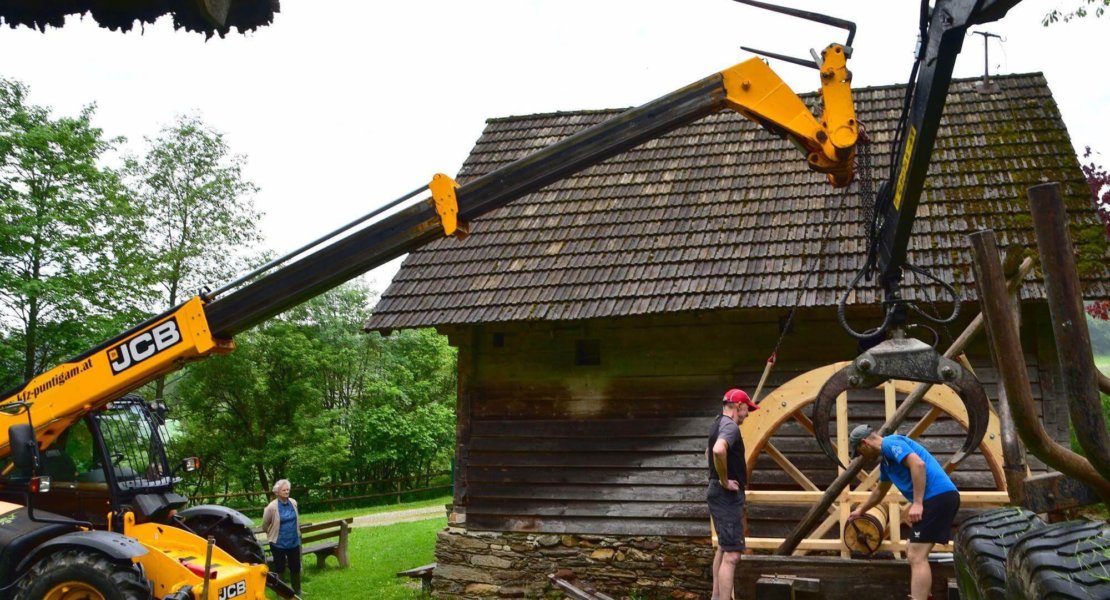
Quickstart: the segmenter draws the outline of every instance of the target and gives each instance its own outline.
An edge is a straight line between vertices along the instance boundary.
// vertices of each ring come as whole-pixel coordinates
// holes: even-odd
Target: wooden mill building
[[[753,392],[792,308],[797,309],[763,394],[814,368],[855,357],[858,345],[836,322],[836,304],[863,262],[863,227],[857,183],[846,192],[829,188],[792,146],[736,114],[720,114],[667,135],[525,197],[475,222],[468,240],[442,239],[409,255],[365,327],[373,331],[434,326],[459,350],[457,458],[453,526],[439,536],[435,593],[443,597],[539,594],[549,572],[570,572],[611,594],[640,590],[641,597],[696,597],[708,587],[705,437],[724,390],[738,386]],[[1025,189],[1044,180],[1061,182],[1088,297],[1110,299],[1107,244],[1061,115],[1041,74],[1000,76],[1001,93],[981,96],[971,80],[953,82],[910,249],[909,261],[954,284],[964,302],[958,323],[936,328],[943,349],[978,311],[966,234],[993,227],[1002,245],[1035,249]],[[463,183],[620,112],[607,109],[491,119],[457,177]],[[1061,397],[1043,288],[1031,278],[1023,289],[1023,336],[1027,363],[1046,427],[1059,440],[1067,440],[1067,406]],[[886,178],[904,86],[884,86],[854,91],[857,111],[870,139],[876,180]],[[836,474],[807,432],[788,426],[775,433],[775,446],[820,487]],[[750,536],[784,536],[800,519],[805,507],[749,507]],[[848,297],[848,319],[858,331],[879,324],[876,293],[871,289]],[[946,313],[952,304],[940,288],[907,278],[906,294],[931,312]],[[760,458],[750,489],[790,489],[791,481],[770,459]],[[954,478],[963,489],[989,489],[995,485],[981,458],[972,457]],[[997,379],[982,339],[968,353],[992,400],[997,398]],[[927,446],[949,452],[962,433],[941,422]],[[881,420],[863,394],[849,410],[856,420]]]

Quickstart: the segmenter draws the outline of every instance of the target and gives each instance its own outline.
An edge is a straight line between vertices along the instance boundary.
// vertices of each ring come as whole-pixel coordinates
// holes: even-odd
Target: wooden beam
[[[824,492],[818,491],[789,491],[767,490],[751,490],[746,492],[746,499],[749,504],[793,504],[802,505],[813,504],[822,498]],[[1008,493],[1004,491],[961,491],[961,508],[976,507],[1001,506],[1008,503]],[[861,502],[870,496],[870,490],[855,490],[846,493],[849,501],[853,503]]]
[[[813,539],[807,538],[800,542],[797,549],[811,551],[832,551],[839,552],[845,548],[841,539]],[[785,538],[746,538],[745,543],[747,548],[754,550],[773,550],[779,547]],[[877,551],[904,552],[908,542],[902,541],[897,545],[886,539],[880,545]],[[939,544],[934,547],[934,552],[951,552],[954,547],[950,544]]]
[[[765,450],[778,465],[796,482],[808,491],[819,491],[818,487],[780,451],[769,441],[766,445]]]

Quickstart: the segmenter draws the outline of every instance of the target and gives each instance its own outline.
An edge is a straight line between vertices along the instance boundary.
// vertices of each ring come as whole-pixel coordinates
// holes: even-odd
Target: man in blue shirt
[[[859,425],[852,430],[849,439],[849,452],[852,457],[861,454],[870,461],[880,457],[880,482],[872,491],[868,499],[850,514],[849,519],[858,518],[880,502],[893,484],[911,504],[907,516],[912,528],[912,532],[907,551],[907,558],[911,568],[911,597],[915,600],[928,600],[932,579],[928,556],[935,543],[949,543],[953,522],[960,503],[960,496],[956,487],[936,459],[916,441],[901,435],[880,436],[867,425]]]

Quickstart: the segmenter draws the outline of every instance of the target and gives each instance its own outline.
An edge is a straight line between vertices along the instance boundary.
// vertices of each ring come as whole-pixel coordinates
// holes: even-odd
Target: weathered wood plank
[[[529,439],[509,438],[496,438],[472,436],[471,441],[471,451],[518,451],[522,450],[534,452],[591,452],[624,451],[679,453],[685,452],[704,453],[706,446],[705,437],[673,438],[633,438],[583,439],[571,441],[559,438],[533,438]]]
[[[712,418],[680,418],[662,419],[632,418],[625,419],[568,420],[537,419],[506,420],[477,420],[473,422],[473,435],[489,437],[531,437],[564,438],[627,436],[634,437],[700,437],[706,439]]]
[[[764,574],[793,575],[821,580],[821,596],[832,598],[906,598],[909,594],[909,565],[903,560],[877,560],[867,561],[826,557],[787,557],[752,555],[744,555],[736,569],[736,596],[746,598],[755,598],[756,581]],[[952,563],[931,563],[933,579],[932,595],[937,598],[946,597],[947,579],[954,576]]]
[[[590,453],[576,452],[486,452],[470,452],[470,467],[509,467],[516,466],[549,467],[555,466],[578,467],[651,468],[697,468],[708,469],[705,456],[695,452],[676,454],[664,453],[623,452],[615,451]]]
[[[551,533],[618,535],[643,535],[649,531],[651,535],[701,537],[709,538],[708,519],[687,520],[681,519],[649,519],[643,518],[629,519],[563,517],[546,518],[537,516],[525,517],[480,515],[468,516],[468,529],[478,531],[505,531]]]
[[[685,502],[704,501],[706,490],[704,486],[622,486],[554,485],[544,484],[522,485],[482,483],[471,482],[471,497],[476,501],[483,498],[502,498],[558,500],[635,501],[658,501]]]
[[[543,516],[547,517],[560,516],[621,518],[663,518],[708,519],[709,515],[707,504],[704,500],[699,502],[602,502],[586,501],[564,502],[548,502],[528,500],[480,500],[471,503],[468,507],[468,515]]]
[[[592,484],[642,486],[651,485],[706,485],[708,480],[706,469],[628,469],[551,467],[542,469],[535,469],[524,467],[502,467],[498,468],[478,467],[469,467],[468,477],[473,486],[478,482],[538,484]]]

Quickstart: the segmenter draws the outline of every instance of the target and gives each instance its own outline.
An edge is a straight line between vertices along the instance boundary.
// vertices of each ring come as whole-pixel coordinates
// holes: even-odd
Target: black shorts
[[[707,500],[714,527],[718,537],[718,547],[725,552],[738,552],[745,550],[745,544],[742,517],[745,500],[744,491],[734,492],[725,490],[717,480],[711,480],[707,492]]]
[[[953,522],[960,505],[960,496],[958,491],[949,491],[924,500],[923,505],[923,512],[921,521],[911,526],[911,536],[908,541],[912,543],[934,543],[945,544],[950,542]]]

